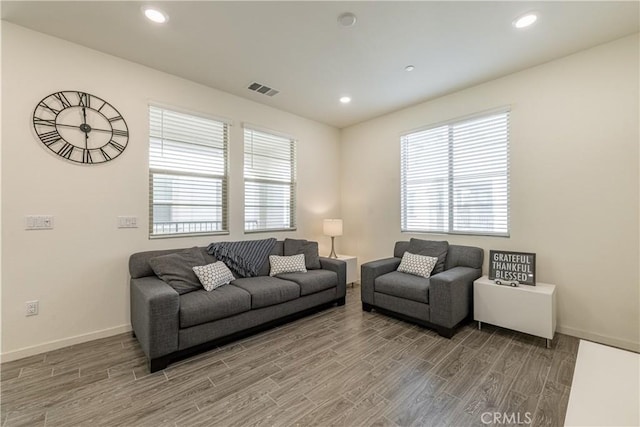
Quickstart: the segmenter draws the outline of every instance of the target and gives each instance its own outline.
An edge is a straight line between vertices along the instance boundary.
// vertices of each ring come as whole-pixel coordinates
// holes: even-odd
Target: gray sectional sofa
[[[184,249],[169,250],[141,252],[132,255],[129,260],[131,299],[131,320],[133,331],[149,361],[150,372],[164,369],[170,362],[299,317],[335,304],[344,305],[346,289],[346,265],[343,261],[320,257],[320,268],[301,273],[285,273],[273,277],[269,276],[269,261],[255,277],[239,278],[210,292],[201,289],[180,294],[155,274],[148,260],[164,255],[175,253]],[[283,256],[284,252],[284,243],[278,240],[270,254]],[[207,264],[217,260],[206,252],[206,248],[200,248]]]
[[[445,244],[446,249],[441,253],[442,271],[435,271],[428,279],[397,271],[404,253],[410,250],[410,242],[404,241],[396,242],[393,257],[365,263],[361,267],[361,296],[363,310],[368,311],[375,309],[380,312],[419,324],[434,329],[442,336],[449,338],[454,334],[456,326],[473,314],[473,281],[481,276],[484,253],[481,248],[456,245],[450,245],[446,242],[434,242],[411,239],[419,250],[421,244]],[[425,254],[433,257],[437,254]]]

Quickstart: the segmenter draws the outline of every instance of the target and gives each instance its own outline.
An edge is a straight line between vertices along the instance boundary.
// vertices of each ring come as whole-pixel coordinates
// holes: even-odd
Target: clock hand
[[[91,131],[96,131],[101,132],[112,133],[112,130],[102,129],[91,128]]]
[[[86,129],[86,121],[87,123],[86,116],[86,111],[85,107],[82,107],[83,115],[83,124]],[[88,149],[88,131],[85,131],[85,150]]]
[[[82,125],[78,126],[79,125],[71,125],[59,123],[56,123],[56,127],[57,126],[72,128],[81,129],[82,127]],[[113,131],[105,129],[101,129],[91,128],[91,131],[95,131],[111,133]]]
[[[56,126],[66,127],[73,128],[80,128],[80,126],[76,125],[71,125],[59,123],[56,123]]]

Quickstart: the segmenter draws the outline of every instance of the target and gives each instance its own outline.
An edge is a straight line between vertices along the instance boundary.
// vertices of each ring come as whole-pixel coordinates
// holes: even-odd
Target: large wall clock
[[[60,91],[47,96],[38,103],[33,113],[33,124],[40,141],[50,150],[57,155],[70,161],[83,164],[94,164],[108,162],[119,156],[126,148],[129,137],[127,124],[117,109],[103,99],[85,92],[77,91]]]

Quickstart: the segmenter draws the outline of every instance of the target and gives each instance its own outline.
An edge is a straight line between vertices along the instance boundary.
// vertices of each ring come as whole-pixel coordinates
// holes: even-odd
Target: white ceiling
[[[639,2],[323,2],[219,2],[199,1],[115,2],[2,1],[2,18],[8,21],[290,112],[341,128],[411,105],[616,39],[639,31]],[[155,4],[169,15],[169,22],[163,26],[146,21],[141,12],[142,4]],[[528,11],[538,11],[540,20],[527,30],[517,30],[511,25],[515,18]],[[254,80],[281,91],[272,98],[249,91],[246,87]],[[359,19],[353,28],[338,27],[337,18],[342,12],[354,12]],[[353,98],[352,104],[342,105],[337,99],[346,94]],[[409,63],[417,68],[412,72],[403,71]]]

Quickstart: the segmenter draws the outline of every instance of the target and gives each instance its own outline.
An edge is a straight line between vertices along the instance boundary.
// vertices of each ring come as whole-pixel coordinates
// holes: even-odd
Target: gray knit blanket
[[[261,268],[267,260],[276,243],[276,238],[268,238],[270,239],[229,242],[223,242],[211,243],[207,248],[208,253],[224,263],[233,271],[242,277],[249,277],[256,276]]]

